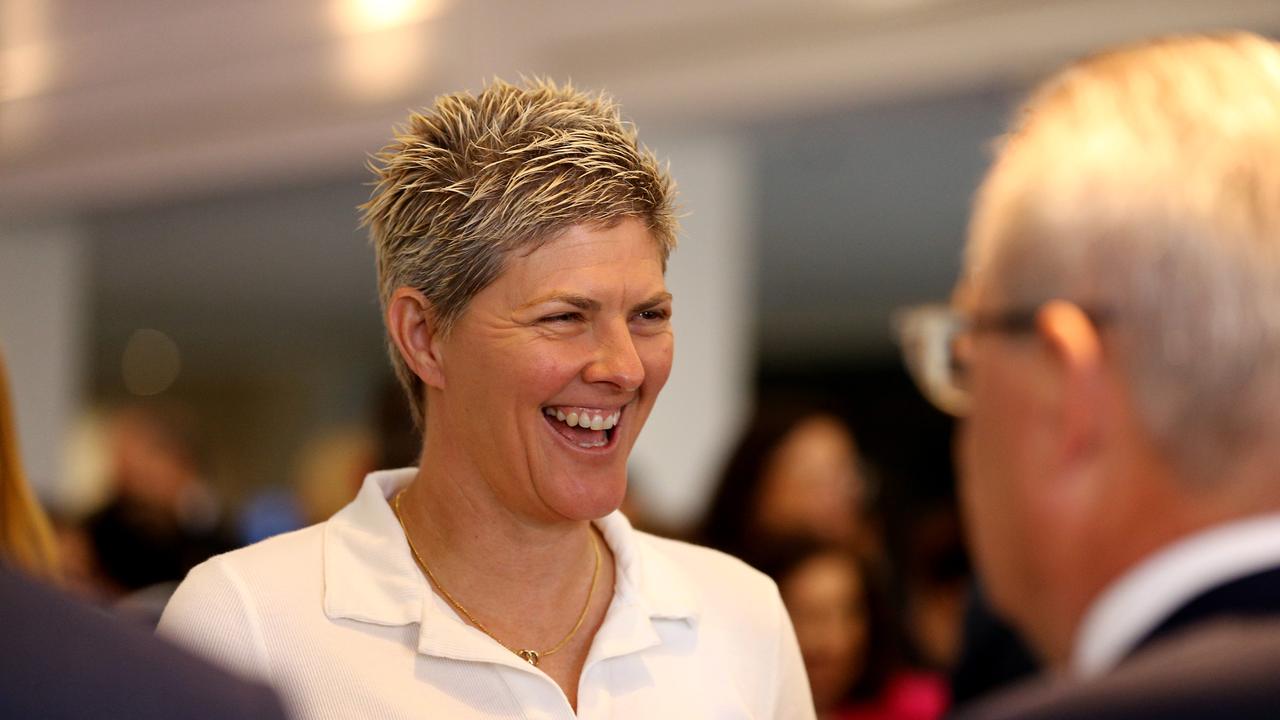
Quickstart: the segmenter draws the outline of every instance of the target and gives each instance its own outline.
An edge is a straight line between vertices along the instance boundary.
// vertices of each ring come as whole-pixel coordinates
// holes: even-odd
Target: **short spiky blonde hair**
[[[672,181],[650,151],[638,145],[634,127],[622,121],[616,104],[605,95],[590,95],[541,79],[517,86],[496,79],[476,95],[458,93],[438,97],[431,108],[413,115],[370,165],[377,178],[372,198],[360,208],[376,251],[380,298],[384,309],[394,290],[412,286],[425,294],[442,332],[448,332],[474,295],[499,277],[513,249],[531,251],[576,224],[609,226],[627,217],[642,220],[656,240],[664,263],[676,242]],[[409,397],[415,421],[421,423],[425,400],[421,382],[391,345],[390,354],[397,376]]]

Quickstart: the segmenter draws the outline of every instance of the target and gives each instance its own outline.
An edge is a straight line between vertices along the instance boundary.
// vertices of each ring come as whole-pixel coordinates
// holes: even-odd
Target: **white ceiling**
[[[688,0],[530,2],[526,0],[218,0],[4,0],[0,7],[0,216],[9,218],[73,212],[231,188],[352,175],[411,106],[421,105],[441,91],[478,86],[485,77],[540,73],[613,92],[647,132],[690,124],[736,126],[879,102],[1020,82],[1051,65],[1099,45],[1153,33],[1234,26],[1264,31],[1280,29],[1280,1],[1264,0],[811,0],[789,2]]]

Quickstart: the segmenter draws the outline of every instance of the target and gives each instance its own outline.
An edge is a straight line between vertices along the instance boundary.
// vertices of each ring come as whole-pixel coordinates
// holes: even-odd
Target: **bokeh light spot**
[[[169,388],[178,377],[182,365],[178,345],[166,334],[156,329],[138,329],[130,336],[122,356],[122,375],[127,390],[134,395],[147,396],[159,394]]]

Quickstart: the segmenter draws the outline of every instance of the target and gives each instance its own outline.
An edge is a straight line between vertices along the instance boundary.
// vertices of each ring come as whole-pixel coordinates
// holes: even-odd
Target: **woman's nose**
[[[584,379],[589,382],[607,382],[627,392],[633,392],[639,388],[645,377],[644,367],[637,350],[630,331],[625,325],[621,328],[611,328],[599,334],[595,357],[585,370]]]

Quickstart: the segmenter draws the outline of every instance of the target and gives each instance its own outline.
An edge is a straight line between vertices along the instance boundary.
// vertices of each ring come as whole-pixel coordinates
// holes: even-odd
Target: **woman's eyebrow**
[[[562,292],[553,292],[536,298],[520,307],[520,310],[551,302],[562,302],[585,311],[598,311],[603,306],[600,302],[584,295]],[[632,308],[633,312],[649,309],[672,300],[672,294],[666,291],[662,291],[638,303]]]
[[[550,302],[562,302],[585,311],[597,311],[602,307],[600,302],[585,296],[577,294],[560,292],[554,292],[539,297],[523,305],[519,309],[524,309]]]
[[[632,313],[649,309],[671,301],[673,296],[670,292],[662,291],[637,304],[632,309]]]

